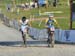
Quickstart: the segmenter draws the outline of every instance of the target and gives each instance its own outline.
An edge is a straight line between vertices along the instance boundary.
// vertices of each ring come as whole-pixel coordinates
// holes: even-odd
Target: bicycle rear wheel
[[[50,42],[51,40],[51,47],[54,47],[55,40],[54,39],[54,33],[53,33],[50,38],[51,38]]]

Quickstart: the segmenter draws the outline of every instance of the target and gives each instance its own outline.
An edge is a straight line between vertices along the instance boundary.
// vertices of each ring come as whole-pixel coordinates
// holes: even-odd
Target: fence
[[[54,34],[55,40],[59,42],[70,43],[75,43],[75,30],[68,30],[56,29]],[[31,38],[39,40],[46,39],[48,38],[47,30],[45,29],[40,30],[35,28],[30,27],[29,34],[33,37]]]
[[[75,34],[75,30],[66,30],[56,29],[55,32],[55,40],[61,42],[63,42],[72,43],[70,42],[75,43],[75,36],[74,38]],[[28,33],[29,33],[30,37],[31,35],[33,39],[42,40],[43,39],[47,39],[48,37],[47,30],[46,29],[42,29],[42,30],[35,28],[31,27],[28,29],[30,29]],[[20,29],[20,27],[19,22],[15,19],[11,20],[7,19],[9,18],[4,15],[5,14],[0,14],[0,20],[2,20],[6,26],[12,27],[18,30]]]
[[[20,26],[19,27],[19,23],[16,19],[10,20],[8,17],[1,13],[0,16],[0,20],[4,22],[3,23],[7,26],[12,27],[18,30],[19,30]]]
[[[48,37],[47,30],[46,29],[42,29],[42,30],[36,28],[30,27],[29,34],[31,36],[33,36],[33,39],[39,39],[37,40],[42,39],[47,39]],[[2,21],[3,21],[6,26],[12,27],[18,30],[20,29],[20,27],[19,22],[15,19],[11,20],[7,19],[9,18],[7,17],[3,14],[0,14],[0,17]],[[57,30],[57,32],[58,32],[58,31]],[[57,35],[57,34],[56,33],[56,35]]]

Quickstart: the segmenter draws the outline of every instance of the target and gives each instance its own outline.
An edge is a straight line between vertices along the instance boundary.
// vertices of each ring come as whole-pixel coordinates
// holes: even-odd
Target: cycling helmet
[[[54,15],[52,14],[50,14],[49,17],[54,17]]]

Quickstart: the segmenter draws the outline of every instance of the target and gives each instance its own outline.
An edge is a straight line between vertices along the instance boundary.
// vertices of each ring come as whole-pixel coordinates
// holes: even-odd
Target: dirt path
[[[55,48],[41,47],[26,47],[28,48],[20,47],[0,47],[0,56],[75,56],[75,46],[69,45],[55,45]]]

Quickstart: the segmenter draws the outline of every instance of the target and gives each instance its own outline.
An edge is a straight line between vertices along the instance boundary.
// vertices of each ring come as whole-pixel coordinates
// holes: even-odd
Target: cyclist
[[[55,23],[58,25],[56,21],[57,20],[55,20],[53,15],[49,15],[49,17],[50,18],[46,19],[46,26],[48,33],[48,38],[47,42],[51,43],[52,44],[53,43],[54,45],[54,37],[53,37],[55,29],[54,24]],[[52,41],[53,41],[53,42],[52,43]],[[52,46],[53,48],[53,45]]]
[[[22,32],[26,32],[26,34],[29,26],[29,21],[24,15],[20,21],[21,25],[21,30]]]
[[[21,30],[20,28],[22,35],[22,39],[23,37],[24,44],[26,44],[26,34],[28,33],[29,25],[29,21],[24,15],[20,21],[21,25]],[[25,34],[25,35],[24,36],[24,34]]]

